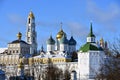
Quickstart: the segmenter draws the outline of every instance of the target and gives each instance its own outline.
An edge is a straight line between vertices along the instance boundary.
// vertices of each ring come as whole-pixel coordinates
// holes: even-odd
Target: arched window
[[[28,23],[30,23],[30,19],[29,17]]]

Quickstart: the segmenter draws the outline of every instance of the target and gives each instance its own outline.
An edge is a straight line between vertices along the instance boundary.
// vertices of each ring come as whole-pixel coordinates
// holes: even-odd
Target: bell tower
[[[31,10],[28,16],[27,23],[27,28],[26,37],[26,41],[29,45],[30,43],[30,54],[37,54],[37,34],[35,28],[35,19],[34,15],[32,11]]]

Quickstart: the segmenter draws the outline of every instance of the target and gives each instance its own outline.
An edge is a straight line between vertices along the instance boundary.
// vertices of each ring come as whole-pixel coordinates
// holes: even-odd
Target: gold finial
[[[34,19],[35,18],[33,12],[31,11],[30,10],[29,17]]]
[[[100,43],[104,43],[104,39],[102,37],[100,40]]]
[[[66,37],[66,33],[63,31],[62,26],[62,21],[60,24],[61,29],[57,34],[56,39],[59,40],[61,39],[63,35]]]
[[[60,26],[62,31],[62,27],[63,23],[61,21]]]
[[[104,39],[102,37],[100,40],[100,46],[104,48]]]
[[[19,32],[17,35],[19,41],[20,40],[21,40],[22,35],[23,34]]]

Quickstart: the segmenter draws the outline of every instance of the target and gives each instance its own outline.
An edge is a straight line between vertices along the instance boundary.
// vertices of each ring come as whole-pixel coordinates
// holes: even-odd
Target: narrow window
[[[29,22],[27,23],[30,23],[30,19],[29,17]]]

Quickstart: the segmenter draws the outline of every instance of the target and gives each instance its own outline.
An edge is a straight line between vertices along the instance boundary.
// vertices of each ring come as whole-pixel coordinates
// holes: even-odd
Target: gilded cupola
[[[35,19],[33,18],[35,18],[33,12],[31,10],[28,17],[31,18]]]
[[[21,41],[22,34],[20,31],[17,35],[19,41],[20,39]]]
[[[66,38],[67,37],[65,32],[63,31],[62,26],[62,22],[61,24],[61,28],[59,32],[57,34],[56,39],[59,40],[63,37],[63,34]]]

